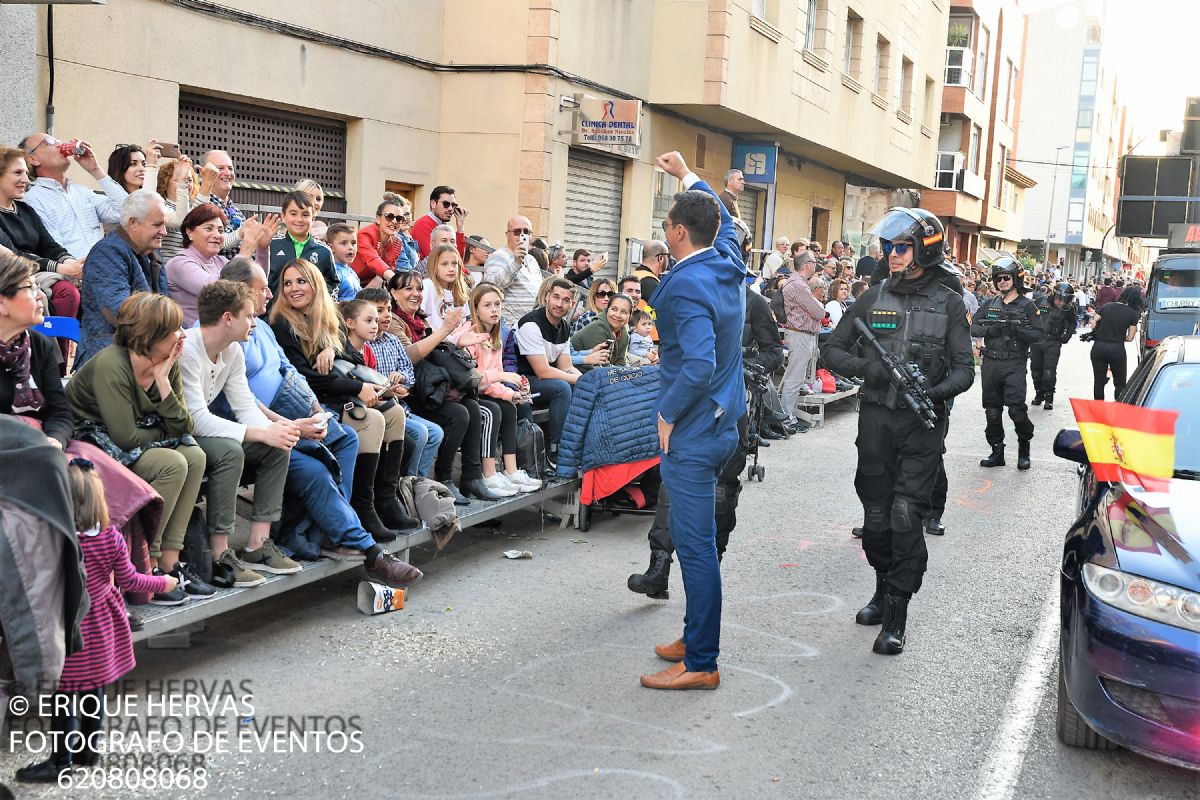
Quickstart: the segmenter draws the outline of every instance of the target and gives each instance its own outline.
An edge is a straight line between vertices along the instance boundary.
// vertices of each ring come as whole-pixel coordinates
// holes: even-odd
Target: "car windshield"
[[[1164,268],[1155,273],[1153,280],[1151,303],[1155,311],[1186,311],[1200,308],[1200,258],[1183,261],[1190,268],[1184,269],[1177,268],[1179,261],[1174,262],[1172,267]]]
[[[1179,412],[1175,432],[1175,470],[1190,473],[1189,477],[1200,477],[1200,364],[1171,364],[1164,367],[1157,377],[1146,399],[1145,407],[1161,410],[1174,410]]]

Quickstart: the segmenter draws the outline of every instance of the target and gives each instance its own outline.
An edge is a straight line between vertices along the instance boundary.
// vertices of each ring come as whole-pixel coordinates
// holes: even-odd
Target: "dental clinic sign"
[[[573,143],[610,148],[640,147],[641,101],[576,95],[578,106],[573,133]]]

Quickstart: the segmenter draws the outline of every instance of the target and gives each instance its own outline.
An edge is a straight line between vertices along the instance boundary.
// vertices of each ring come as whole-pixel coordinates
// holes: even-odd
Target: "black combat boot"
[[[1043,402],[1045,398],[1041,390],[1037,390],[1033,399],[1031,402],[1031,405],[1036,406],[1040,406]]]
[[[887,581],[885,573],[877,571],[875,591],[868,603],[856,615],[855,622],[860,625],[869,626],[880,625],[883,620],[883,607]]]
[[[990,456],[980,461],[980,466],[989,468],[994,467],[1004,466],[1006,462],[1004,458],[1004,444],[992,445],[992,451]]]
[[[644,574],[634,574],[629,576],[627,584],[631,591],[644,594],[653,599],[669,599],[668,591],[670,568],[672,561],[670,554],[664,550],[651,550],[650,566]]]
[[[1053,393],[1048,393],[1045,398],[1044,406],[1044,410],[1049,411],[1053,409]]]
[[[1027,470],[1031,468],[1030,451],[1030,440],[1024,440],[1018,442],[1018,457],[1017,468],[1020,470]]]
[[[925,520],[924,527],[924,532],[928,535],[932,535],[941,536],[945,534],[946,529],[939,516],[930,516]]]
[[[887,594],[884,598],[882,628],[873,645],[873,652],[886,655],[895,655],[902,653],[905,643],[905,629],[909,599],[898,595]]]

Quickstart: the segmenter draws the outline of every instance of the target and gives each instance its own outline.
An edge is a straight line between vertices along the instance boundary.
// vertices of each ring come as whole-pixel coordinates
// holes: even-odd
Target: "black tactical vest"
[[[1038,323],[1046,334],[1046,344],[1059,343],[1067,331],[1067,326],[1075,321],[1075,317],[1072,306],[1073,301],[1069,302],[1064,308],[1056,308],[1053,296],[1041,298],[1038,304]]]
[[[1001,360],[1006,359],[1024,359],[1029,357],[1029,345],[1024,343],[1006,324],[985,336],[983,354],[985,358]],[[990,322],[1003,322],[1014,315],[1025,324],[1027,308],[1033,302],[1021,294],[1010,304],[1004,304],[1001,296],[995,296],[981,305],[975,317]]]
[[[950,320],[947,308],[952,292],[937,282],[919,292],[907,295],[890,292],[885,282],[872,308],[865,314],[865,321],[886,351],[902,362],[915,362],[928,380],[928,386],[936,385],[946,376],[948,369],[946,337]],[[863,387],[862,394],[865,400],[894,409],[903,405],[891,385],[884,387]],[[865,352],[867,359],[877,358],[873,349],[868,348]]]

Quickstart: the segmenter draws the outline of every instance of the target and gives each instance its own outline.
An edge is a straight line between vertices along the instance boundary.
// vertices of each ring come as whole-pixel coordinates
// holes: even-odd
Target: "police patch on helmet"
[[[943,240],[943,234],[939,232],[931,236],[925,237],[923,240],[923,245],[928,246]]]
[[[870,313],[870,328],[877,329],[893,330],[898,328],[898,314],[896,311],[872,309]]]

